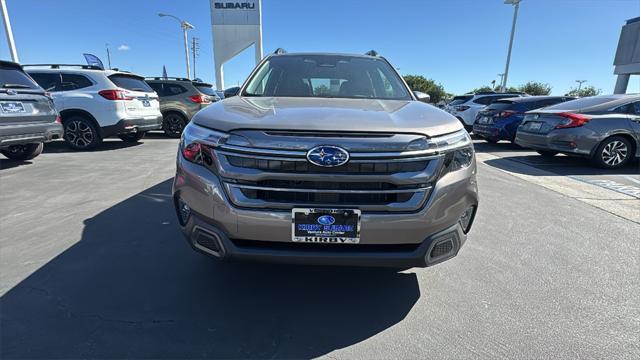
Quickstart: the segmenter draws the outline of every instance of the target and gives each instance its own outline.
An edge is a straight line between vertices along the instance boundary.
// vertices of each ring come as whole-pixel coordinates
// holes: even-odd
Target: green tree
[[[549,95],[551,92],[551,86],[548,84],[534,81],[530,81],[523,85],[520,85],[517,89],[518,91],[526,93],[530,95]]]
[[[601,89],[596,89],[594,86],[590,85],[591,86],[586,86],[581,88],[579,92],[577,88],[571,88],[570,91],[565,94],[565,96],[572,96],[585,97],[598,95],[602,92]]]
[[[321,85],[315,87],[313,91],[314,95],[317,96],[329,96],[330,94],[330,88],[323,84],[319,84]]]
[[[424,76],[418,75],[405,75],[403,77],[409,86],[413,91],[418,91],[426,93],[430,95],[431,101],[433,103],[437,103],[441,100],[445,98],[447,94],[441,84],[437,84],[434,80],[425,78]]]
[[[476,88],[470,91],[472,93],[486,92],[497,91],[489,86],[480,86],[482,87]]]

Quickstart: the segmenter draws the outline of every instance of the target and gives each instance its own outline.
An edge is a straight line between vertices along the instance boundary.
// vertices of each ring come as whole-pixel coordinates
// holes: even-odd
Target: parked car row
[[[222,94],[218,94],[209,83],[181,78],[146,78],[126,71],[106,69],[90,65],[47,64],[23,65],[6,61],[0,61],[0,151],[9,158],[25,160],[34,158],[42,151],[43,143],[62,137],[72,149],[87,150],[97,147],[104,138],[115,136],[127,142],[136,142],[143,138],[148,131],[162,129],[169,136],[178,138],[194,114],[206,106],[221,99]]]
[[[490,104],[501,99],[507,98],[527,96],[526,94],[518,92],[501,93],[489,92],[480,92],[478,93],[455,96],[450,103],[445,106],[445,110],[460,120],[467,131],[471,132],[479,111],[483,109]]]
[[[590,159],[595,165],[605,168],[617,168],[625,165],[640,156],[640,95],[606,95],[583,98],[527,112],[516,134],[515,143],[521,146],[534,149],[544,156],[553,156],[559,153],[578,156]]]
[[[578,99],[564,96],[533,96],[506,98],[495,101],[478,112],[472,128],[473,134],[491,143],[506,140],[526,148],[534,149],[541,155],[550,157],[560,153],[588,158],[597,166],[605,168],[617,168],[625,165],[640,156],[640,95],[610,95],[596,96]]]

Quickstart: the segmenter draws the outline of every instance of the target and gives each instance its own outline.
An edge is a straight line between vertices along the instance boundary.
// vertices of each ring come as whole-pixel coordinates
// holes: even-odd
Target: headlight
[[[441,176],[447,173],[466,168],[471,165],[474,157],[474,153],[472,141],[467,131],[463,129],[455,133],[429,139],[430,147],[440,153],[444,153],[445,157],[443,170]]]
[[[227,134],[204,128],[193,123],[189,123],[182,133],[180,144],[180,152],[185,159],[191,162],[202,165],[203,164],[212,165],[212,154],[211,149],[217,147],[227,139]]]

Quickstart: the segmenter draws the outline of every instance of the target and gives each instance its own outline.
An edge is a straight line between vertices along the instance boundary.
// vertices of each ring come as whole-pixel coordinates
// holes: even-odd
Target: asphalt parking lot
[[[60,143],[48,144],[41,156],[26,164],[0,160],[0,234],[1,358],[307,358],[314,357],[371,359],[376,358],[640,358],[640,244],[640,200],[631,194],[594,184],[587,180],[612,180],[633,188],[640,180],[635,166],[611,174],[562,158],[542,163],[532,153],[506,144],[489,145],[476,141],[481,204],[471,236],[457,258],[434,267],[397,272],[384,269],[295,266],[248,263],[220,263],[192,251],[178,230],[169,195],[178,141],[153,134],[137,146],[110,139],[97,151],[82,153],[69,151]]]

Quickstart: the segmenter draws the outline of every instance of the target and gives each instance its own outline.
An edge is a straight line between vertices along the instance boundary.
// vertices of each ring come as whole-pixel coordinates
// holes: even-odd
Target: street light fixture
[[[580,92],[582,83],[587,82],[587,80],[576,80],[574,81],[578,83],[578,87],[576,96],[579,97],[580,97]]]
[[[516,23],[520,0],[504,0],[504,4],[513,5],[514,7],[514,12],[510,37],[509,44],[508,52],[505,69],[501,90],[502,92],[506,91],[507,80],[508,76],[510,61],[512,48],[515,31]]]
[[[195,28],[194,26],[187,22],[171,14],[159,13],[158,16],[163,17],[170,17],[178,21],[183,31],[184,45],[185,52],[186,68],[186,77],[190,79],[190,66],[189,57],[188,42],[188,38],[187,31]]]

